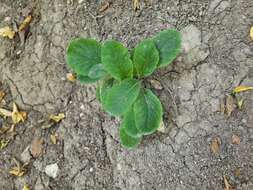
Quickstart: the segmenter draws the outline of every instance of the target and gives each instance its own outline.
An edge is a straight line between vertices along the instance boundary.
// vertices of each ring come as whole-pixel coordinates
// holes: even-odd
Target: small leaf
[[[13,104],[12,119],[13,123],[16,124],[20,122],[24,122],[25,121],[27,117],[27,113],[22,111],[19,111],[17,106],[14,102]]]
[[[253,87],[247,86],[237,86],[237,87],[233,89],[233,93],[238,93],[250,90],[253,90]]]
[[[32,16],[30,15],[28,15],[23,21],[20,25],[19,27],[19,31],[23,31],[30,23],[32,20]]]
[[[216,137],[214,138],[213,138],[210,146],[212,153],[215,154],[219,152],[220,150],[221,141],[220,138]]]
[[[23,188],[23,190],[30,190],[30,189],[28,184],[25,184]]]
[[[97,82],[99,79],[93,79],[87,76],[77,75],[77,79],[79,80],[81,84],[89,84]]]
[[[55,123],[59,123],[61,120],[65,118],[65,114],[64,113],[60,113],[57,115],[50,115],[49,118],[51,120],[55,122]]]
[[[104,66],[101,64],[97,64],[93,66],[90,70],[88,74],[88,78],[89,77],[92,79],[99,79],[103,78],[107,74],[105,70],[104,71]]]
[[[110,112],[112,115],[116,116],[120,116],[127,112],[138,96],[140,90],[140,86],[141,86],[139,81],[135,79],[125,79],[120,83],[115,85],[111,88],[107,90],[105,95],[102,100],[103,105],[106,111]]]
[[[56,143],[57,145],[57,142],[58,134],[54,133],[50,135],[51,142],[55,145]]]
[[[154,37],[154,41],[159,52],[160,59],[159,62],[158,66],[160,67],[165,66],[169,64],[177,57],[181,50],[181,34],[176,30],[166,30],[161,32],[156,36]]]
[[[140,143],[141,139],[141,137],[134,138],[128,135],[127,134],[125,131],[125,130],[122,126],[120,129],[120,140],[122,145],[126,148],[130,149],[135,147]]]
[[[87,76],[90,70],[94,65],[102,63],[101,62],[101,47],[99,43],[95,40],[91,39],[87,39],[79,38],[80,39],[76,39],[71,42],[70,42],[69,46],[67,50],[67,63],[71,69],[73,69],[76,74],[77,72],[77,75]]]
[[[71,82],[75,82],[76,80],[76,75],[72,73],[67,73],[67,80]]]
[[[126,134],[134,138],[137,138],[142,136],[140,132],[138,130],[135,123],[135,117],[133,107],[133,105],[129,110],[124,116],[121,127],[125,129],[123,130],[127,133]]]
[[[226,109],[225,109],[228,116],[229,117],[230,117],[232,113],[235,109],[236,107],[235,102],[233,96],[229,95],[227,95],[226,100]]]
[[[134,104],[134,108],[135,120],[136,126],[141,133],[145,135],[151,134],[155,132],[159,127],[162,119],[162,107],[161,103],[157,97],[153,94],[151,90],[145,89],[143,93],[142,91]]]
[[[111,79],[107,79],[103,81],[102,82],[102,83],[97,86],[96,95],[97,99],[102,103],[102,106],[105,102],[105,99],[107,90],[111,88],[112,87],[114,83],[114,79],[110,78]]]
[[[7,26],[8,27],[1,28],[0,31],[0,36],[4,37],[8,37],[9,39],[13,39],[15,35],[15,33],[11,28]]]
[[[31,153],[34,158],[35,158],[39,157],[42,153],[43,149],[43,144],[44,140],[42,138],[36,137],[35,137],[32,142],[31,145]]]
[[[132,78],[133,72],[133,65],[127,48],[126,48],[120,43],[116,41],[112,40],[104,43],[101,50],[102,60],[102,64],[103,64],[106,71],[113,77],[118,80],[122,80],[126,78]]]
[[[250,36],[253,41],[253,25],[250,30]]]
[[[134,53],[133,60],[134,66],[136,70],[138,77],[141,77],[148,76],[153,73],[157,66],[159,61],[159,53],[153,41],[154,40],[147,39],[143,41],[135,48]]]
[[[234,134],[232,136],[232,144],[234,144],[239,145],[241,141],[239,136]]]

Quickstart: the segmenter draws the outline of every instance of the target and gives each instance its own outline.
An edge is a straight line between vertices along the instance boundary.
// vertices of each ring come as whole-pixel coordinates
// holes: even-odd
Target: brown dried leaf
[[[76,75],[72,73],[67,73],[67,80],[71,82],[75,82],[76,80]]]
[[[57,144],[58,134],[54,133],[55,134],[51,134],[50,137],[51,141],[53,144]]]
[[[228,116],[231,116],[232,112],[234,111],[236,107],[235,104],[234,99],[231,95],[227,95],[226,100],[226,112]]]
[[[140,0],[133,0],[133,7],[135,11],[140,9]]]
[[[8,26],[5,27],[0,29],[0,36],[4,37],[8,37],[9,39],[13,39],[15,35],[15,31],[14,31]]]
[[[60,113],[57,115],[52,115],[48,118],[51,120],[55,122],[55,123],[59,123],[61,120],[65,118],[65,114],[64,113]]]
[[[151,85],[157,90],[162,90],[163,88],[161,84],[158,80],[151,79],[150,82]]]
[[[16,166],[11,168],[9,172],[11,174],[15,176],[19,177],[23,176],[26,172],[26,168],[24,168],[28,165],[27,164],[23,164],[22,167],[19,162],[15,159],[14,160],[16,164]]]
[[[233,93],[238,93],[250,90],[253,90],[253,87],[249,86],[237,86],[237,87],[233,89]]]
[[[110,4],[111,3],[107,2],[103,4],[99,10],[100,14],[101,13],[105,11],[109,8]]]
[[[236,144],[239,145],[241,141],[240,137],[237,135],[233,134],[232,137],[232,144]]]
[[[32,142],[31,145],[31,153],[34,158],[35,158],[39,157],[42,153],[43,149],[43,144],[44,140],[42,138],[36,137],[35,137]]]
[[[223,190],[235,190],[229,183],[226,177],[226,176],[223,177],[224,181],[225,189]]]
[[[214,138],[213,138],[210,146],[212,153],[216,154],[217,153],[221,150],[220,149],[221,142],[220,138],[216,137]]]
[[[238,168],[236,169],[235,169],[234,173],[236,177],[239,177],[241,173],[240,169]]]
[[[19,32],[23,31],[30,23],[32,20],[32,16],[30,15],[28,15],[23,21],[20,25],[18,31],[19,29]]]
[[[20,122],[24,122],[25,121],[27,117],[27,113],[23,111],[19,111],[17,106],[14,102],[13,104],[12,119],[14,124],[16,124]]]
[[[4,91],[0,91],[0,103],[1,103],[6,94],[5,93]]]

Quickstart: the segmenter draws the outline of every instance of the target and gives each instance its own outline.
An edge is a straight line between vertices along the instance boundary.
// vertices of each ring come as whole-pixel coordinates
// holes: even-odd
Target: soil
[[[0,190],[21,190],[26,182],[33,190],[98,190],[102,189],[119,190],[155,190],[225,189],[223,178],[225,175],[232,187],[238,190],[253,190],[253,93],[249,91],[240,95],[244,100],[243,110],[236,109],[229,117],[220,112],[220,102],[238,85],[253,85],[253,43],[249,36],[249,30],[253,22],[253,0],[141,0],[140,10],[134,11],[130,0],[111,1],[110,7],[100,14],[99,9],[105,1],[95,0],[0,0],[0,27],[11,25],[14,20],[18,21],[22,12],[27,7],[33,10],[33,18],[28,35],[24,44],[20,42],[18,36],[13,40],[0,38],[0,88],[8,92],[6,97],[7,107],[11,108],[11,102],[16,102],[21,109],[28,111],[28,121],[16,127],[17,134],[14,140],[4,149],[0,151]],[[65,62],[66,48],[70,40],[76,37],[94,38],[100,40],[115,39],[123,42],[126,47],[133,47],[143,39],[149,37],[166,28],[174,28],[181,30],[193,25],[200,31],[200,43],[207,48],[208,52],[203,60],[187,63],[180,58],[171,65],[158,71],[149,79],[159,80],[164,89],[153,91],[159,96],[164,107],[164,122],[169,133],[157,133],[144,139],[137,149],[129,151],[120,146],[118,134],[119,120],[110,116],[103,111],[95,97],[95,85],[83,85],[67,81],[66,76],[70,71]],[[19,160],[29,161],[28,172],[24,177],[11,176],[8,172],[13,165],[13,157]],[[64,112],[67,116],[62,122],[49,129],[41,129],[40,120],[47,118],[49,114],[54,114]],[[28,149],[36,136],[44,139],[43,154],[37,158],[32,158]],[[46,166],[57,163],[59,170],[56,178],[50,177],[45,173]],[[220,138],[220,152],[215,154],[209,149],[213,138]],[[59,135],[59,141],[55,146],[50,140],[50,134],[55,132]],[[238,135],[241,141],[239,145],[230,143],[233,135]],[[10,21],[5,17],[11,17]]]

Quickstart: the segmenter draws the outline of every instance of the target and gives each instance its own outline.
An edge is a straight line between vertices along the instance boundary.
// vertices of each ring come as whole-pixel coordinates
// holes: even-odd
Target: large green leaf
[[[126,78],[132,78],[133,72],[133,65],[127,48],[125,48],[121,43],[111,40],[113,41],[106,41],[102,47],[101,52],[102,63],[104,66],[106,71],[114,77],[114,78],[118,80],[122,80]]]
[[[69,45],[67,51],[67,63],[71,69],[73,69],[75,73],[79,74],[77,75],[87,76],[90,70],[94,65],[102,63],[101,62],[101,46],[97,41],[92,39],[87,39],[80,38],[73,40]]]
[[[135,79],[126,79],[124,80],[118,84],[113,85],[112,88],[111,88],[106,91],[106,95],[104,97],[104,102],[102,97],[102,102],[105,109],[107,111],[113,115],[116,116],[121,116],[128,111],[131,106],[139,95],[141,85],[139,81]]]
[[[135,123],[135,117],[133,109],[133,106],[131,106],[131,108],[126,113],[124,116],[122,123],[122,125],[121,125],[125,130],[125,131],[127,134],[128,135],[135,138],[140,137],[142,136],[140,132],[138,130]]]
[[[98,83],[97,89],[96,96],[98,100],[103,104],[101,105],[104,105],[107,93],[108,92],[106,91],[112,87],[114,83],[114,79],[111,78],[103,80],[99,85]]]
[[[93,79],[87,76],[77,75],[77,80],[81,81],[79,82],[83,84],[88,84],[97,82],[99,79],[100,78],[94,79]]]
[[[154,41],[159,52],[160,59],[159,62],[158,66],[160,67],[165,66],[169,64],[177,57],[181,50],[181,34],[176,30],[166,30],[159,33],[159,34],[154,37]]]
[[[129,148],[130,149],[135,147],[140,143],[141,139],[141,137],[139,137],[135,138],[128,135],[125,131],[124,127],[120,127],[120,139],[121,143],[125,148]]]
[[[153,94],[151,90],[145,89],[144,91],[140,93],[137,99],[134,104],[135,123],[137,128],[142,134],[146,135],[154,133],[159,127],[160,123],[162,119],[162,106],[158,98]]]
[[[134,66],[136,70],[138,77],[142,77],[147,76],[153,73],[157,66],[159,61],[159,53],[152,39],[147,39],[143,41],[135,48],[134,53],[133,60]]]
[[[100,79],[106,76],[107,73],[106,72],[104,69],[103,65],[101,64],[97,64],[93,66],[92,66],[90,70],[89,71],[88,76],[93,79]]]

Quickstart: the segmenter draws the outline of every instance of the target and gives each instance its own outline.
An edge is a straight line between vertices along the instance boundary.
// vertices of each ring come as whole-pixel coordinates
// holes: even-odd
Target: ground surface
[[[144,190],[155,189],[159,190],[224,189],[223,176],[227,176],[230,184],[237,189],[253,190],[253,92],[242,93],[246,103],[242,111],[235,110],[229,118],[220,112],[220,102],[238,84],[253,85],[253,44],[249,37],[249,29],[253,22],[253,0],[157,0],[142,2],[140,11],[134,12],[130,0],[114,0],[109,9],[102,13],[97,12],[102,2],[91,0],[7,0],[0,0],[0,26],[10,25],[12,21],[4,21],[7,16],[17,20],[22,10],[30,4],[33,8],[34,19],[31,24],[30,33],[24,45],[20,46],[18,39],[12,40],[0,39],[0,80],[4,84],[0,87],[9,93],[6,98],[7,103],[14,101],[29,114],[27,122],[16,127],[18,134],[13,142],[0,152],[0,190],[22,189],[25,182],[36,190],[82,190],[87,189]],[[102,40],[113,38],[122,41],[127,47],[132,47],[142,40],[165,28],[175,28],[188,31],[186,27],[195,28],[199,34],[199,45],[205,47],[204,57],[196,61],[186,61],[182,57],[164,70],[156,72],[151,78],[161,82],[163,90],[153,90],[160,98],[165,109],[164,122],[170,133],[164,134],[158,133],[144,139],[142,143],[136,150],[128,151],[122,148],[118,141],[117,127],[120,123],[117,119],[109,117],[101,108],[95,98],[95,86],[72,83],[66,80],[66,73],[70,72],[65,63],[65,51],[69,40],[75,37],[90,37]],[[36,135],[44,139],[44,154],[37,159],[24,156],[29,162],[29,171],[23,178],[11,177],[8,171],[13,164],[12,158],[22,159],[22,155]],[[66,119],[56,126],[47,130],[42,130],[38,121],[53,113],[66,112]],[[45,172],[45,166],[56,163],[59,168],[56,179],[48,177]],[[210,150],[210,143],[215,136],[221,140],[221,148],[219,154],[213,154]],[[48,138],[52,132],[58,132],[60,141],[55,145]],[[231,138],[234,133],[242,139],[239,145],[231,144]],[[234,174],[239,168],[240,174]]]

